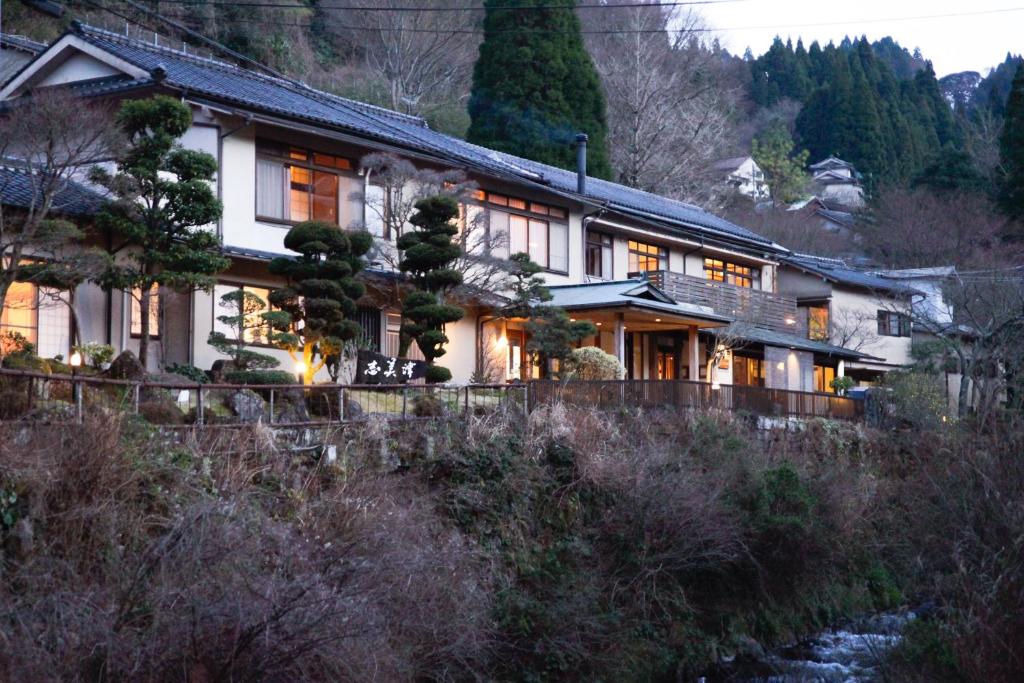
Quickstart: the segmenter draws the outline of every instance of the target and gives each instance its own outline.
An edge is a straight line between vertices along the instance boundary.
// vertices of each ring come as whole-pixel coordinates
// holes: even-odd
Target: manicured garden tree
[[[110,232],[117,247],[111,251],[115,258],[98,281],[107,289],[115,288],[130,292],[140,292],[141,333],[139,359],[145,368],[149,349],[151,292],[154,285],[178,290],[211,289],[215,283],[214,275],[228,267],[231,261],[220,254],[220,238],[209,226],[221,216],[222,207],[212,185],[217,169],[217,160],[209,153],[184,149],[177,140],[192,126],[191,109],[170,96],[157,96],[151,99],[128,101],[121,105],[116,121],[128,139],[127,149],[118,161],[116,172],[111,174],[102,169],[93,170],[93,179],[110,190],[113,196],[96,217],[97,227]]]
[[[416,213],[409,219],[414,229],[401,235],[395,243],[401,254],[399,269],[410,276],[414,289],[405,295],[402,305],[403,322],[401,327],[400,355],[404,355],[414,340],[428,363],[425,379],[431,384],[451,380],[451,372],[446,368],[434,364],[436,359],[445,354],[444,345],[449,341],[443,329],[446,324],[460,320],[465,314],[461,307],[446,302],[445,295],[463,282],[462,274],[452,267],[461,254],[461,248],[453,239],[459,231],[453,221],[458,215],[458,204],[454,198],[442,194],[422,199],[416,203]]]
[[[212,331],[208,338],[208,343],[221,353],[231,357],[234,371],[274,368],[279,365],[279,361],[272,356],[247,349],[248,343],[269,341],[268,323],[263,316],[267,303],[257,295],[240,288],[222,295],[219,305],[227,313],[216,318],[232,331],[230,336],[218,331]]]
[[[343,230],[334,224],[318,221],[307,221],[292,227],[285,237],[284,246],[300,256],[274,258],[269,265],[269,272],[286,277],[288,285],[271,291],[268,299],[278,310],[262,314],[272,329],[269,336],[270,343],[287,350],[296,363],[302,363],[305,383],[311,383],[316,374],[346,341],[356,337],[362,328],[352,318],[357,312],[356,302],[365,292],[364,286],[355,277],[364,265],[363,257],[372,246],[372,236],[366,231]]]
[[[513,272],[512,296],[508,305],[502,309],[502,316],[509,318],[526,318],[525,329],[530,338],[525,347],[534,363],[545,368],[549,376],[558,376],[567,365],[575,344],[597,332],[596,328],[590,321],[573,321],[562,307],[547,305],[553,297],[539,274],[542,269],[524,253],[512,254],[510,259],[515,265]],[[559,361],[557,370],[554,361]]]

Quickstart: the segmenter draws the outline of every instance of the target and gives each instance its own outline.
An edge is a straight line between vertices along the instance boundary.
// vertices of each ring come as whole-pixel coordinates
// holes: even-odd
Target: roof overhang
[[[70,59],[77,54],[85,55],[98,64],[103,65],[109,69],[137,79],[149,77],[148,72],[94,45],[71,33],[66,33],[35,58],[29,62],[0,89],[0,99],[15,97],[42,82]]]

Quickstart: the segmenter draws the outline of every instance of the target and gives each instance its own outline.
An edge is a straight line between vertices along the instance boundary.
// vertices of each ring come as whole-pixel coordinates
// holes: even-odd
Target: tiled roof
[[[9,49],[13,49],[35,54],[39,53],[46,49],[47,45],[30,39],[24,36],[4,33],[0,33],[0,46]]]
[[[880,291],[900,295],[907,295],[920,294],[918,290],[889,278],[851,268],[843,260],[803,254],[795,254],[783,259],[784,263],[790,264],[797,268],[820,276],[837,283],[876,291]]]
[[[752,327],[742,326],[738,328],[728,328],[728,334],[734,334],[749,343],[756,343],[811,352],[822,355],[827,355],[851,360],[862,359],[871,359],[875,358],[869,355],[824,342],[812,340],[808,338],[760,327]],[[712,335],[716,330],[708,330]]]
[[[332,95],[293,81],[245,70],[235,65],[148,44],[93,27],[77,25],[74,30],[79,37],[150,73],[162,67],[164,84],[252,110],[355,132],[361,135],[431,154],[454,163],[463,164],[520,181],[543,184],[564,194],[578,197],[576,173],[484,148],[429,129],[421,119]],[[587,178],[586,199],[607,205],[610,209],[682,226],[667,225],[666,229],[703,233],[708,236],[741,241],[756,249],[778,251],[771,241],[695,206],[599,179]]]
[[[33,197],[39,198],[40,188],[31,175],[24,170],[8,166],[0,166],[0,203],[7,206],[26,208],[32,205]],[[54,213],[73,216],[90,215],[95,213],[104,201],[103,196],[78,183],[68,182],[54,198],[51,209]]]
[[[601,282],[574,285],[552,286],[548,288],[553,298],[548,304],[570,310],[623,307],[629,306],[649,309],[658,312],[693,318],[694,317],[717,322],[731,322],[731,318],[717,314],[710,307],[684,302],[677,302],[648,281],[639,279],[621,281]]]

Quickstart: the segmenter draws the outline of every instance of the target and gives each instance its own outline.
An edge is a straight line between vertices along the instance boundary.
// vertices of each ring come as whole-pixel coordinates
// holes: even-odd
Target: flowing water
[[[880,663],[888,650],[900,642],[903,627],[916,616],[912,611],[877,615],[852,621],[840,628],[827,630],[796,644],[769,651],[756,661],[741,662],[735,661],[727,665],[722,680],[750,683],[864,683],[881,679]]]

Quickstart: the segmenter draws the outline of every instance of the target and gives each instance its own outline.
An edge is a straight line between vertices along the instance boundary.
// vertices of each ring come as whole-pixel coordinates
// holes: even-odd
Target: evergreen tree
[[[598,75],[583,42],[579,21],[573,9],[565,3],[550,8],[548,0],[488,0],[485,4],[484,38],[474,70],[472,91],[468,108],[472,120],[466,137],[470,142],[562,168],[575,169],[574,136],[581,131],[589,136],[587,169],[588,175],[606,179],[612,176],[606,140],[607,130],[604,95]]]
[[[355,278],[364,265],[363,257],[372,246],[373,238],[367,231],[343,230],[336,225],[320,221],[307,221],[293,226],[285,236],[284,247],[298,253],[297,257],[277,257],[269,263],[269,272],[287,278],[287,285],[273,290],[267,298],[278,309],[262,315],[271,326],[270,340],[274,345],[286,349],[294,361],[302,363],[305,384],[312,383],[316,374],[341,347],[347,341],[356,337],[361,331],[359,324],[352,320],[357,311],[356,301],[365,293],[364,285]]]
[[[754,139],[752,145],[752,156],[765,174],[773,199],[777,202],[790,203],[799,199],[807,180],[804,169],[807,163],[809,153],[805,150],[795,153],[793,140],[783,123],[778,123],[768,130],[764,136]]]
[[[414,229],[401,235],[395,244],[401,253],[400,270],[408,274],[416,289],[406,295],[402,305],[402,317],[400,354],[404,355],[412,340],[416,342],[428,364],[426,379],[430,384],[451,380],[451,371],[433,363],[447,352],[443,347],[449,341],[444,331],[445,324],[456,322],[464,316],[463,308],[445,302],[445,295],[462,282],[462,274],[452,267],[461,254],[461,248],[453,240],[459,231],[453,221],[458,215],[459,209],[455,199],[446,195],[436,195],[416,202],[416,213],[409,219]]]
[[[1003,212],[1012,219],[1019,222],[1024,220],[1024,62],[1018,68],[1011,87],[1006,106],[1002,132],[1000,138],[1000,160],[1004,175],[1001,181],[999,191],[999,205]]]
[[[117,171],[112,175],[101,169],[94,171],[92,179],[108,188],[114,197],[97,215],[97,227],[109,231],[120,246],[121,257],[111,265],[101,278],[103,287],[140,292],[140,332],[139,360],[146,367],[149,349],[151,292],[154,286],[183,290],[213,288],[215,274],[228,267],[230,261],[219,253],[220,240],[214,231],[205,228],[221,216],[222,207],[212,188],[218,161],[208,153],[183,149],[177,140],[191,127],[192,117],[188,107],[170,96],[157,96],[150,99],[127,101],[122,104],[116,122],[128,138],[128,148],[117,164]]]
[[[977,192],[985,189],[985,179],[975,167],[970,155],[951,146],[946,146],[932,158],[931,162],[915,177],[912,183],[913,187],[925,188],[937,194],[944,194],[954,192]]]
[[[541,275],[542,268],[531,260],[526,252],[511,255],[510,260],[514,265],[510,302],[502,310],[502,317],[526,319],[525,329],[529,338],[525,347],[532,363],[545,369],[546,376],[556,376],[564,367],[572,352],[575,344],[597,332],[597,328],[588,321],[573,321],[562,307],[547,305],[552,297]]]

